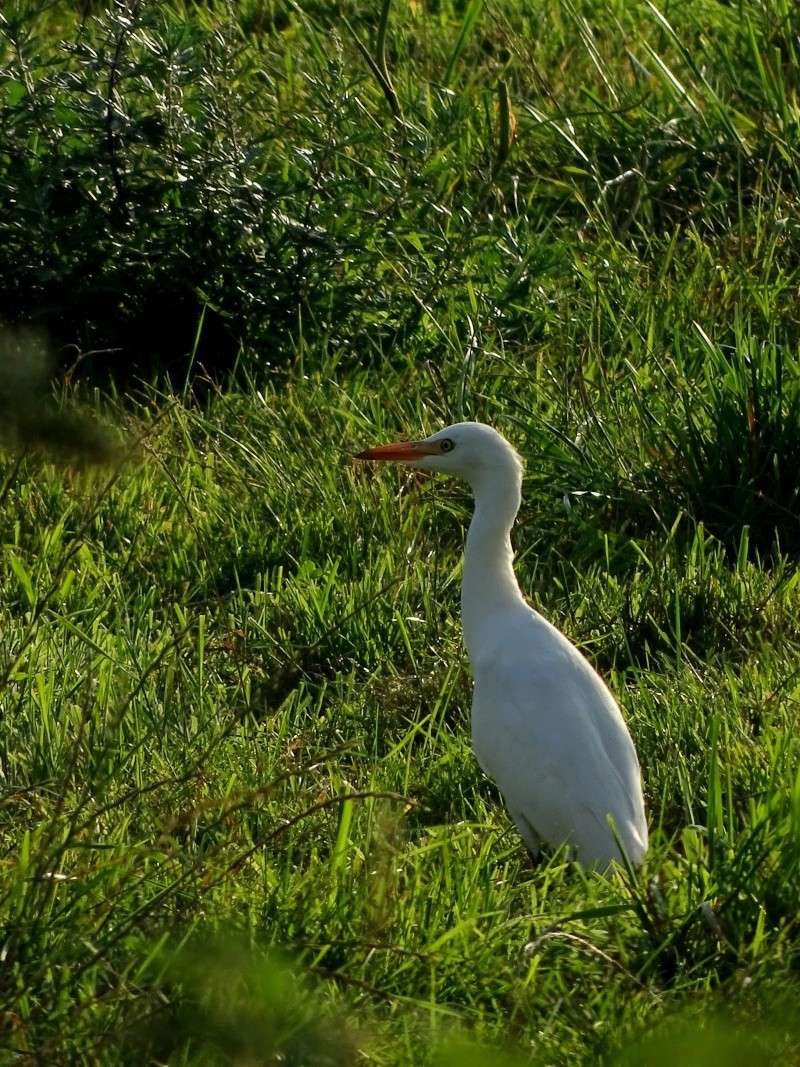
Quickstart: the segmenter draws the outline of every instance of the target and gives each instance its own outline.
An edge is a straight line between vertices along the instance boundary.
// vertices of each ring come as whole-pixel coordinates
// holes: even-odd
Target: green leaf
[[[31,578],[27,570],[22,562],[17,555],[13,553],[9,553],[9,564],[23,591],[29,606],[32,607],[36,604],[36,596]]]
[[[471,0],[466,8],[459,35],[447,65],[442,83],[446,86],[450,85],[454,69],[459,60],[483,8],[483,0]]]

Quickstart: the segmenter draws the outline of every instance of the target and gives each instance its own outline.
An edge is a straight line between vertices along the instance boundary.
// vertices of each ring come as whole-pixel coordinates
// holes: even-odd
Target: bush
[[[7,133],[0,160],[3,200],[12,207],[0,222],[3,284],[0,311],[39,321],[63,347],[64,362],[73,362],[76,354],[100,349],[124,367],[129,360],[165,363],[184,359],[202,322],[205,344],[223,363],[233,358],[240,333],[258,321],[278,329],[284,298],[296,285],[292,268],[305,239],[281,236],[278,215],[284,191],[279,181],[258,181],[261,131],[253,128],[242,86],[243,60],[234,39],[197,20],[189,22],[162,5],[136,3],[109,9],[75,28],[73,39],[48,53],[37,33],[42,21],[23,12],[5,17],[6,68],[3,73],[3,123]]]
[[[230,366],[243,344],[260,351],[266,365],[288,359],[308,332],[351,347],[354,316],[369,333],[367,355],[399,341],[420,320],[419,296],[463,280],[446,232],[450,211],[435,202],[435,187],[480,177],[480,165],[453,173],[451,160],[437,160],[443,142],[419,126],[373,126],[355,90],[368,67],[349,69],[336,36],[322,49],[312,22],[299,17],[286,40],[245,39],[233,13],[142,2],[118,3],[68,27],[69,35],[55,48],[46,6],[17,5],[0,20],[0,116],[6,135],[0,150],[0,195],[7,206],[0,216],[0,315],[34,320],[50,332],[67,366],[89,354],[95,366],[185,368],[187,357],[212,369]],[[469,110],[450,104],[443,115],[449,137],[476,120]],[[299,32],[314,62],[289,61]],[[456,252],[463,253],[464,226],[460,224]],[[398,277],[407,297],[394,300]]]
[[[83,16],[61,0],[16,0],[0,15],[0,316],[35,321],[49,332],[65,366],[112,366],[118,371],[157,365],[182,375],[188,360],[212,370],[228,368],[244,350],[252,366],[275,366],[316,344],[364,363],[412,346],[420,360],[508,345],[525,356],[554,330],[552,302],[590,295],[574,257],[592,254],[606,236],[653,262],[690,244],[695,223],[729,261],[731,228],[744,241],[743,209],[798,195],[798,158],[792,147],[794,16],[774,22],[761,4],[748,4],[748,20],[730,17],[717,6],[692,11],[675,31],[646,4],[602,18],[562,7],[528,11],[506,4],[492,20],[476,18],[477,6],[438,5],[439,28],[433,35],[422,8],[383,5],[389,32],[379,32],[379,12],[352,0],[339,18],[326,5],[185,4],[135,0],[83,5]],[[457,321],[467,341],[440,327],[443,319]],[[564,55],[571,57],[571,78],[560,75]]]

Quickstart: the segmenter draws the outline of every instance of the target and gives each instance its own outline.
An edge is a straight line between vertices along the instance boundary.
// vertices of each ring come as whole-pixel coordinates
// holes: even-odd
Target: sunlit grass
[[[366,410],[376,395],[369,376],[335,380],[335,373],[280,390],[219,397],[198,408],[163,397],[123,416],[141,440],[136,461],[120,469],[110,489],[27,460],[8,495],[3,609],[5,830],[9,847],[3,903],[12,971],[24,1040],[70,1042],[66,1034],[100,1034],[125,1019],[133,1043],[170,1039],[163,1013],[181,988],[148,961],[193,931],[204,953],[202,937],[235,929],[264,948],[275,945],[328,996],[357,1008],[348,1042],[364,1041],[377,1062],[401,1062],[373,1050],[381,1033],[418,1042],[466,1026],[482,1042],[518,1043],[543,1055],[599,1055],[666,1009],[731,982],[754,983],[792,965],[798,865],[795,713],[798,593],[788,562],[767,573],[744,556],[736,566],[708,535],[639,538],[587,566],[569,562],[576,515],[564,507],[537,551],[534,515],[554,502],[532,482],[518,539],[520,580],[542,610],[608,671],[640,750],[654,839],[640,882],[584,877],[559,860],[531,866],[493,788],[478,771],[469,746],[469,688],[458,627],[458,564],[467,500],[461,489],[388,471],[372,476],[350,464],[347,450],[400,428],[427,425],[424,378],[403,390],[387,426]],[[160,1007],[152,991],[173,990]]]
[[[0,107],[20,152],[2,154],[0,176],[22,199],[5,244],[8,303],[128,338],[126,321],[82,256],[100,256],[109,274],[128,263],[133,227],[154,243],[126,276],[126,316],[155,280],[171,300],[174,264],[205,271],[207,258],[185,237],[216,203],[221,231],[207,230],[209,276],[194,276],[188,341],[182,334],[157,385],[60,387],[45,409],[53,427],[114,427],[113,448],[42,432],[45,332],[5,330],[36,342],[36,359],[0,396],[0,1015],[4,1050],[25,1062],[500,1064],[787,1061],[798,1037],[795,1011],[800,906],[796,18],[789,4],[699,4],[669,14],[646,4],[384,6],[389,17],[382,56],[374,9],[347,4],[351,33],[323,5],[146,5],[139,71],[155,78],[161,40],[188,34],[181,78],[211,49],[219,78],[253,92],[214,101],[240,110],[237,136],[202,110],[208,85],[193,82],[170,115],[185,131],[204,113],[214,137],[183,186],[183,214],[154,193],[164,160],[131,134],[128,222],[107,214],[114,197],[102,119],[100,149],[88,150],[98,113],[64,109],[47,77],[63,62],[106,84],[84,54],[57,48],[47,63],[29,44],[76,31],[75,10],[61,5],[10,4],[0,27]],[[640,876],[589,877],[552,854],[533,864],[469,747],[470,680],[460,642],[459,560],[471,503],[463,485],[393,470],[367,471],[349,459],[366,444],[417,435],[463,417],[496,424],[517,445],[528,465],[514,540],[524,592],[605,674],[629,722],[642,761],[652,847]],[[235,330],[236,375],[214,370],[217,314]],[[79,228],[36,166],[76,196],[99,167]],[[133,132],[166,88],[159,80],[126,96]],[[139,339],[165,340],[162,317],[142,312]],[[234,219],[236,235],[259,233],[242,261],[223,221]],[[228,193],[246,186],[261,206],[249,217]],[[237,151],[223,187],[216,154]],[[364,52],[387,67],[395,101]],[[119,12],[86,33],[119,30]]]

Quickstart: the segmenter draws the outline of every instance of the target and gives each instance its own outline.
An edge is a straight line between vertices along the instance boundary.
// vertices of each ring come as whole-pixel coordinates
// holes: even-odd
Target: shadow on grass
[[[109,430],[100,424],[95,415],[71,405],[57,404],[48,388],[51,363],[47,343],[42,333],[30,327],[5,325],[0,320],[0,447],[12,452],[22,453],[34,451],[52,461],[79,466],[103,464],[122,458],[122,447]]]

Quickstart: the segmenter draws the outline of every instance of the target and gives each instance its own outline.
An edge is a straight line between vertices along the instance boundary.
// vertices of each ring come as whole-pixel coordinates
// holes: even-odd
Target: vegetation
[[[164,3],[78,4],[9,0],[0,15],[0,413],[3,423],[0,487],[0,797],[3,1053],[15,1062],[347,1064],[584,1063],[788,1063],[797,1060],[800,885],[800,786],[797,720],[800,601],[799,123],[798,11],[786,0],[660,6],[604,0],[384,4]],[[470,500],[460,485],[353,468],[347,453],[365,444],[420,433],[466,416],[493,422],[527,458],[525,501],[515,535],[522,588],[602,669],[622,705],[642,759],[653,845],[641,875],[586,876],[554,854],[532,863],[469,749],[470,690],[458,625],[459,558]],[[68,373],[47,384],[47,359]]]

